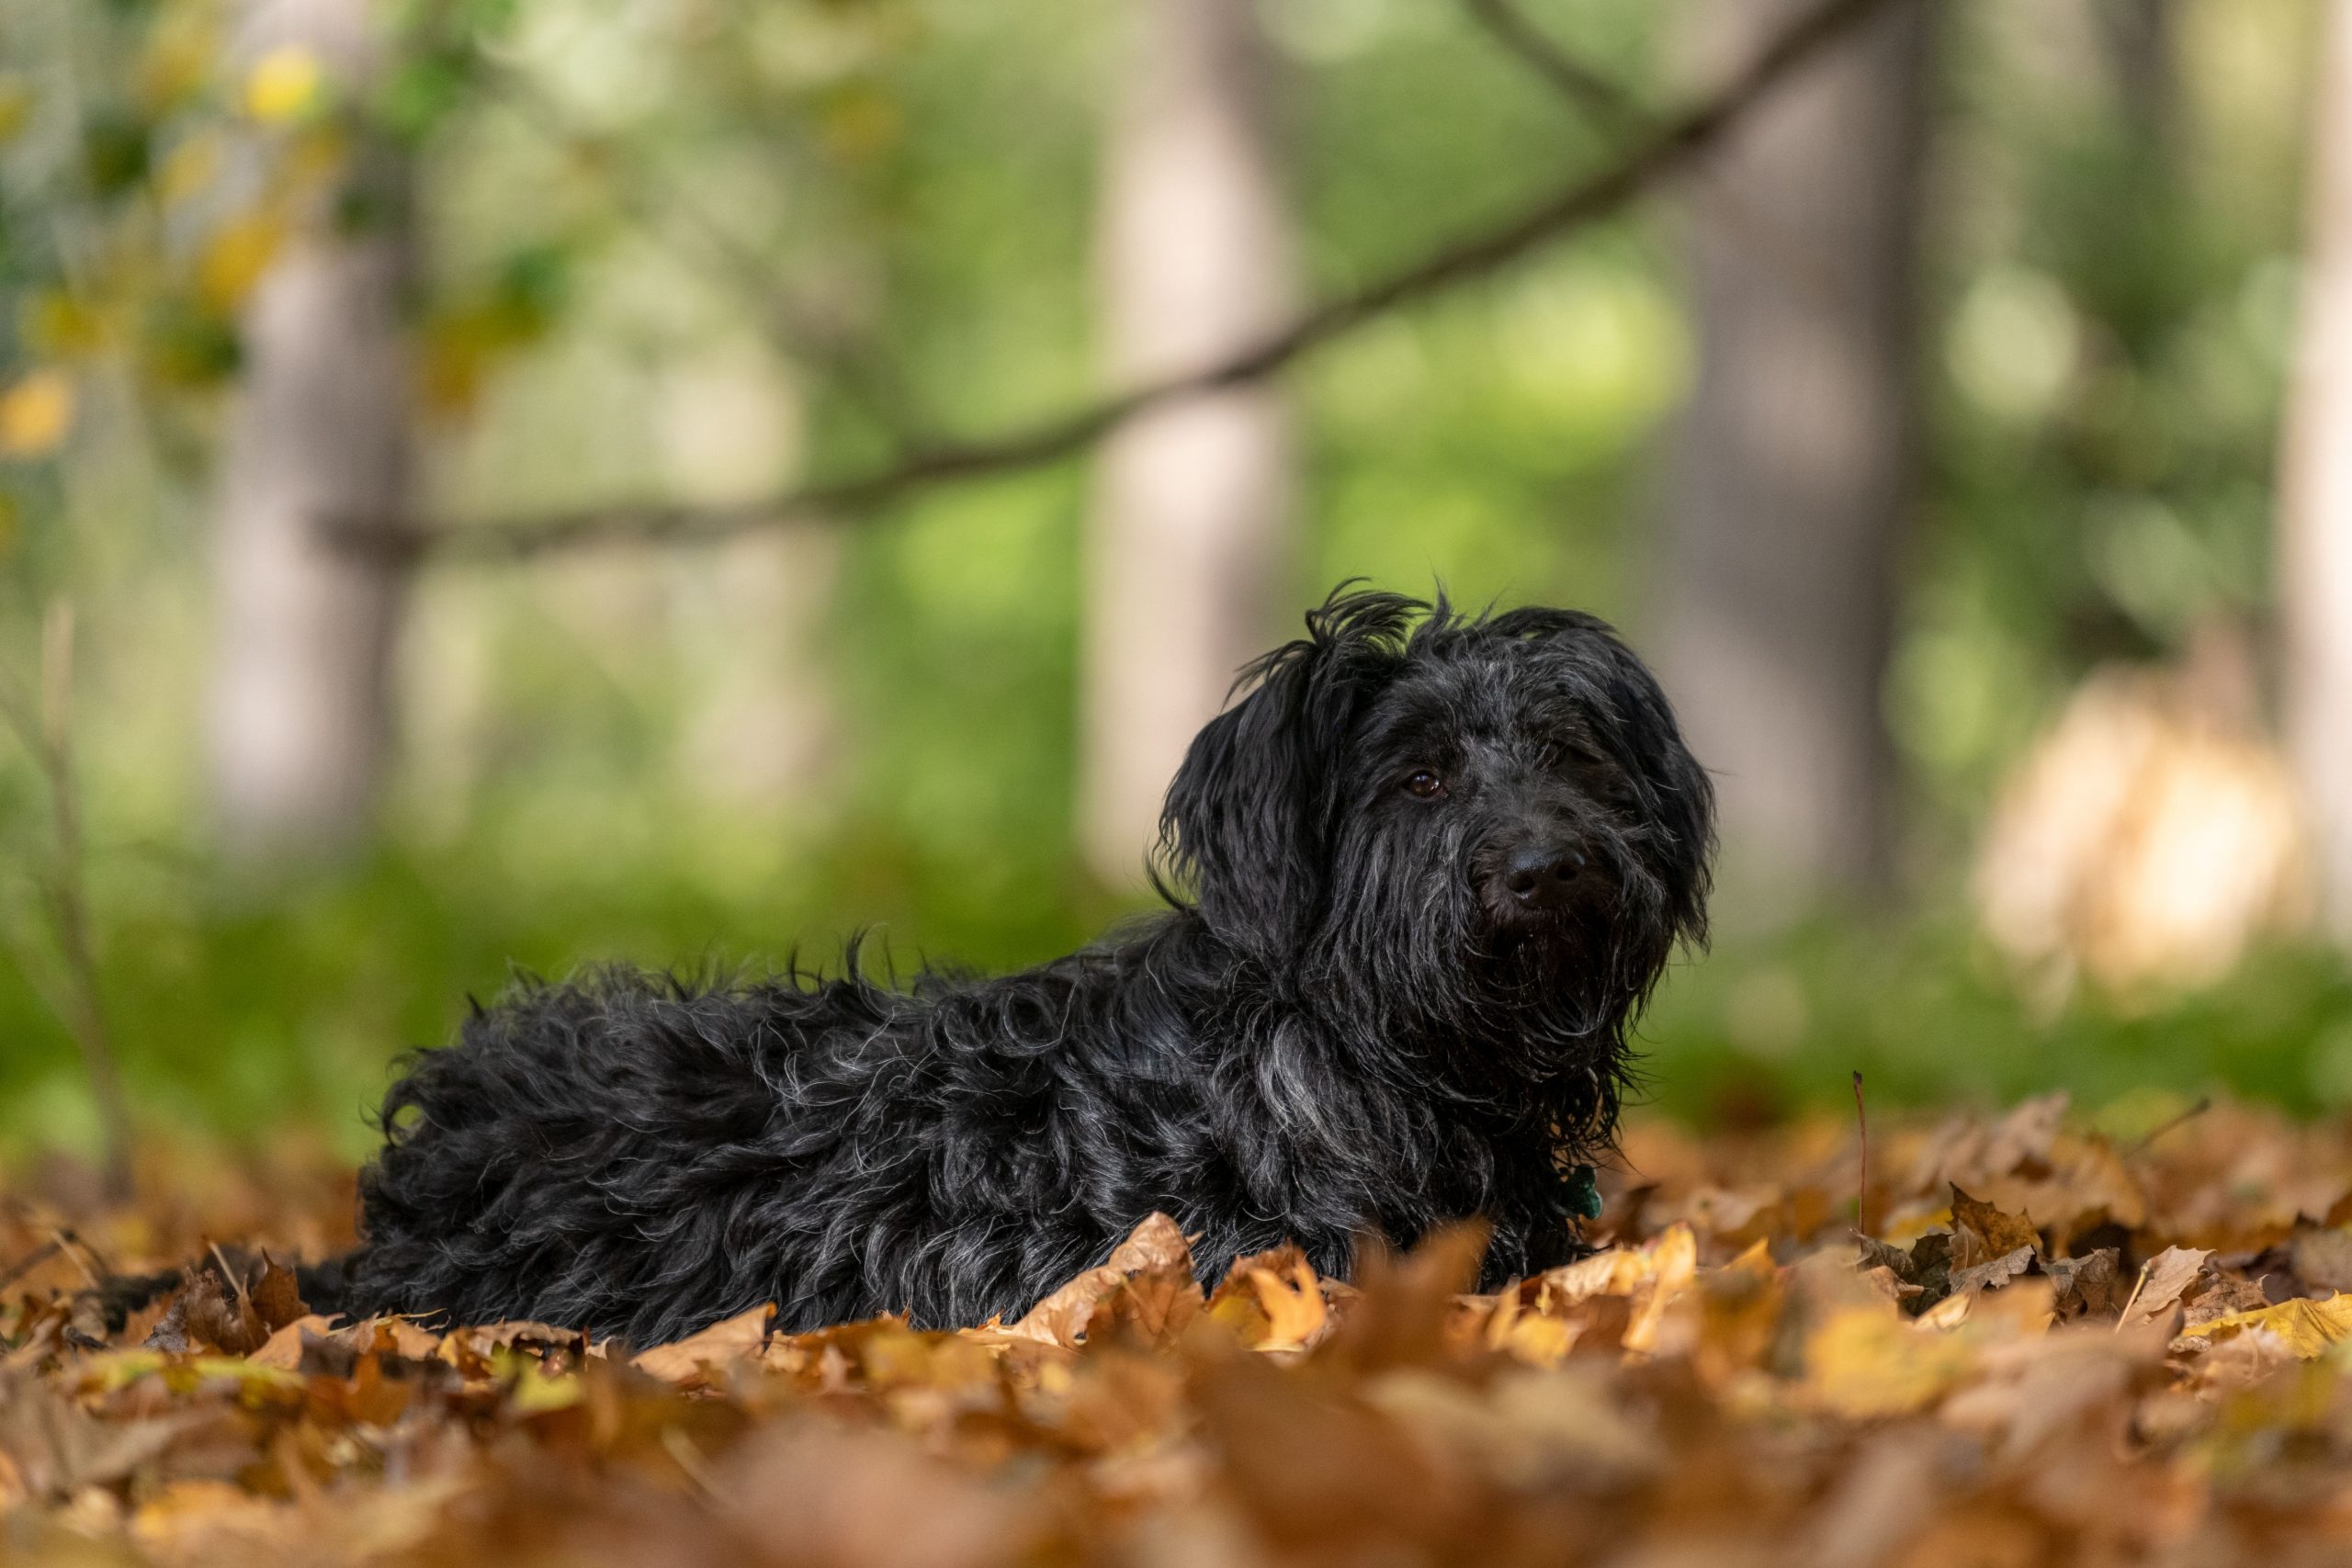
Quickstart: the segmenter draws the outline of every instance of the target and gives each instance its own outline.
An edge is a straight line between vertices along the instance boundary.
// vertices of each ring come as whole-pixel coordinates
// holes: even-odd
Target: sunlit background
[[[2352,369],[2312,360],[2326,266],[2352,270],[2352,128],[2314,125],[2326,28],[2319,0],[1891,0],[1693,169],[1502,270],[1373,319],[1263,385],[1151,414],[1077,457],[770,522],[760,502],[947,442],[987,440],[1256,340],[1296,310],[1498,223],[1713,89],[1797,6],[1776,0],[0,0],[0,1142],[93,1155],[102,1130],[84,1057],[111,1048],[140,1125],[248,1140],[302,1127],[358,1153],[392,1053],[445,1038],[469,998],[609,956],[702,967],[824,960],[861,927],[899,964],[1040,961],[1140,906],[1152,791],[1234,669],[1340,581],[1600,611],[1660,667],[1726,797],[1727,849],[1715,950],[1674,971],[1645,1031],[1651,1099],[1717,1121],[1849,1096],[1993,1098],[2058,1086],[2152,1122],[2214,1084],[2311,1110],[2352,1104],[2352,974],[2325,931],[2352,892],[2340,839],[2352,773],[2319,711],[2352,712],[2352,660],[2314,604],[2352,607],[2352,510],[2298,449],[2352,449]],[[469,526],[641,504],[751,524],[721,542],[582,543],[514,559],[337,552],[325,527]]]

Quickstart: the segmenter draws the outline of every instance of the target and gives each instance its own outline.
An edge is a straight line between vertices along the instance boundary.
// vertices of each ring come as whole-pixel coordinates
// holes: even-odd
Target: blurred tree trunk
[[[1894,764],[1879,706],[1897,591],[1897,561],[1915,500],[1919,458],[1917,268],[1929,108],[1932,7],[1894,6],[1758,110],[1689,190],[1699,360],[1696,385],[1673,442],[1666,535],[1662,668],[1698,757],[1718,774],[1723,795],[1727,909],[1750,922],[1795,916],[1826,895],[1876,889],[1890,872]],[[1709,56],[1743,57],[1803,8],[1802,0],[1705,0],[1696,40]]]
[[[2339,936],[2352,942],[2352,0],[2329,0],[2323,27],[2298,349],[2283,434],[2276,570],[2283,642],[2281,670],[2289,743],[2319,841],[2319,883],[2329,924]]]
[[[401,319],[409,260],[407,169],[390,149],[362,147],[343,186],[303,213],[246,304],[242,323],[245,367],[227,446],[215,547],[216,637],[210,745],[216,813],[231,852],[251,859],[334,851],[365,832],[390,749],[391,657],[404,585],[399,566],[336,550],[321,537],[322,525],[404,513],[412,471],[411,384]],[[309,50],[338,91],[354,91],[376,63],[368,0],[249,0],[243,41],[247,59],[287,45]]]
[[[2170,152],[2175,131],[2178,82],[2173,50],[2176,0],[2098,0],[2098,18],[2124,116],[2136,139],[2159,161]]]
[[[1193,732],[1218,710],[1238,667],[1263,649],[1278,602],[1286,598],[1293,456],[1286,412],[1279,391],[1256,386],[1194,400],[1134,421],[1106,443],[1097,475],[1083,614],[1080,829],[1088,862],[1107,883],[1130,886],[1138,878],[1166,785]],[[1108,136],[1098,242],[1109,372],[1120,385],[1192,369],[1257,340],[1279,323],[1294,297],[1293,238],[1268,110],[1269,56],[1249,0],[1133,0],[1128,62]]]

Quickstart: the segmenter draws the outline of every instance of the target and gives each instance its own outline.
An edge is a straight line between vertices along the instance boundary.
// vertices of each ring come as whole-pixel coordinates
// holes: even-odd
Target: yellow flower
[[[67,375],[55,369],[40,369],[22,377],[0,395],[0,456],[22,458],[41,457],[56,449],[73,424],[75,394]]]
[[[322,95],[322,74],[318,61],[310,51],[298,45],[284,45],[267,51],[254,63],[246,80],[245,107],[254,118],[268,123],[284,123],[303,116],[314,107]]]

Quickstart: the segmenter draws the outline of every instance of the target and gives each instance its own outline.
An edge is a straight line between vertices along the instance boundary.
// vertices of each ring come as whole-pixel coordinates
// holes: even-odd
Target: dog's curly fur
[[[531,985],[469,1020],[456,1046],[420,1054],[383,1105],[389,1142],[361,1178],[363,1248],[348,1264],[355,1309],[539,1319],[657,1343],[772,1299],[792,1329],[898,1310],[930,1326],[1013,1315],[1105,1253],[1146,1213],[1170,1212],[1214,1261],[1295,1239],[1321,1271],[1342,1274],[1368,1232],[1401,1245],[1458,1216],[1491,1221],[1490,1282],[1575,1256],[1573,1167],[1610,1139],[1627,1066],[1626,1032],[1679,942],[1703,941],[1713,795],[1650,672],[1593,616],[1533,607],[1474,617],[1388,593],[1341,591],[1306,618],[1309,632],[1244,672],[1254,688],[1196,738],[1167,796],[1161,848],[1169,909],[1078,953],[1002,978],[928,974],[902,991],[848,976],[701,987],[619,968],[576,985]],[[1563,878],[1532,908],[1523,885],[1532,853]]]

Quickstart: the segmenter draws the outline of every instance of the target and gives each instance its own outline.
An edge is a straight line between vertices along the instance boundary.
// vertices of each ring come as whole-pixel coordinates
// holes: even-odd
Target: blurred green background
[[[982,434],[1078,404],[1100,387],[1091,243],[1120,9],[1091,0],[424,0],[374,9],[382,55],[369,93],[340,99],[281,59],[274,101],[234,6],[167,0],[0,0],[0,338],[10,384],[70,388],[71,414],[52,434],[37,399],[0,412],[0,660],[33,704],[47,607],[75,609],[74,733],[97,987],[139,1116],[240,1139],[307,1122],[358,1154],[392,1052],[445,1038],[468,998],[606,956],[710,966],[831,959],[846,932],[870,927],[896,960],[1016,965],[1068,950],[1140,901],[1089,867],[1077,846],[1087,472],[1072,464],[933,491],[896,508],[716,548],[585,551],[517,565],[431,564],[414,581],[397,657],[398,737],[367,832],[327,855],[251,856],[225,843],[208,804],[208,672],[219,596],[212,537],[250,279],[234,229],[268,159],[346,156],[360,139],[404,160],[420,241],[406,322],[419,355],[420,490],[434,513],[470,518],[667,495],[721,500],[886,457],[870,404],[766,342],[738,276],[746,256],[836,316],[942,430]],[[1722,1120],[1848,1097],[1850,1068],[1888,1101],[2002,1098],[2067,1086],[2093,1101],[2221,1085],[2308,1110],[2352,1103],[2352,969],[2323,941],[2268,934],[2227,978],[2183,996],[2036,989],[1983,936],[1967,888],[1998,784],[2094,666],[2177,655],[2211,615],[2267,625],[2276,453],[2295,323],[2317,7],[2299,0],[2178,0],[2166,6],[2161,136],[2086,1],[1978,0],[1937,18],[1917,366],[1926,443],[1881,705],[1899,768],[1892,878],[1770,919],[1730,919],[1713,953],[1677,966],[1644,1031],[1651,1098],[1673,1112]],[[1494,280],[1368,324],[1288,376],[1299,445],[1297,536],[1268,641],[1339,580],[1599,610],[1646,649],[1656,629],[1662,464],[1698,361],[1680,206],[1670,195],[1549,248]],[[1453,0],[1262,0],[1306,291],[1328,293],[1497,218],[1623,139],[1512,59]],[[0,745],[0,1140],[88,1151],[98,1131],[61,998],[73,989],[44,896],[57,865],[49,779],[19,735]],[[1677,103],[1703,85],[1668,8],[1635,0],[1544,0],[1525,13],[1646,105]]]

